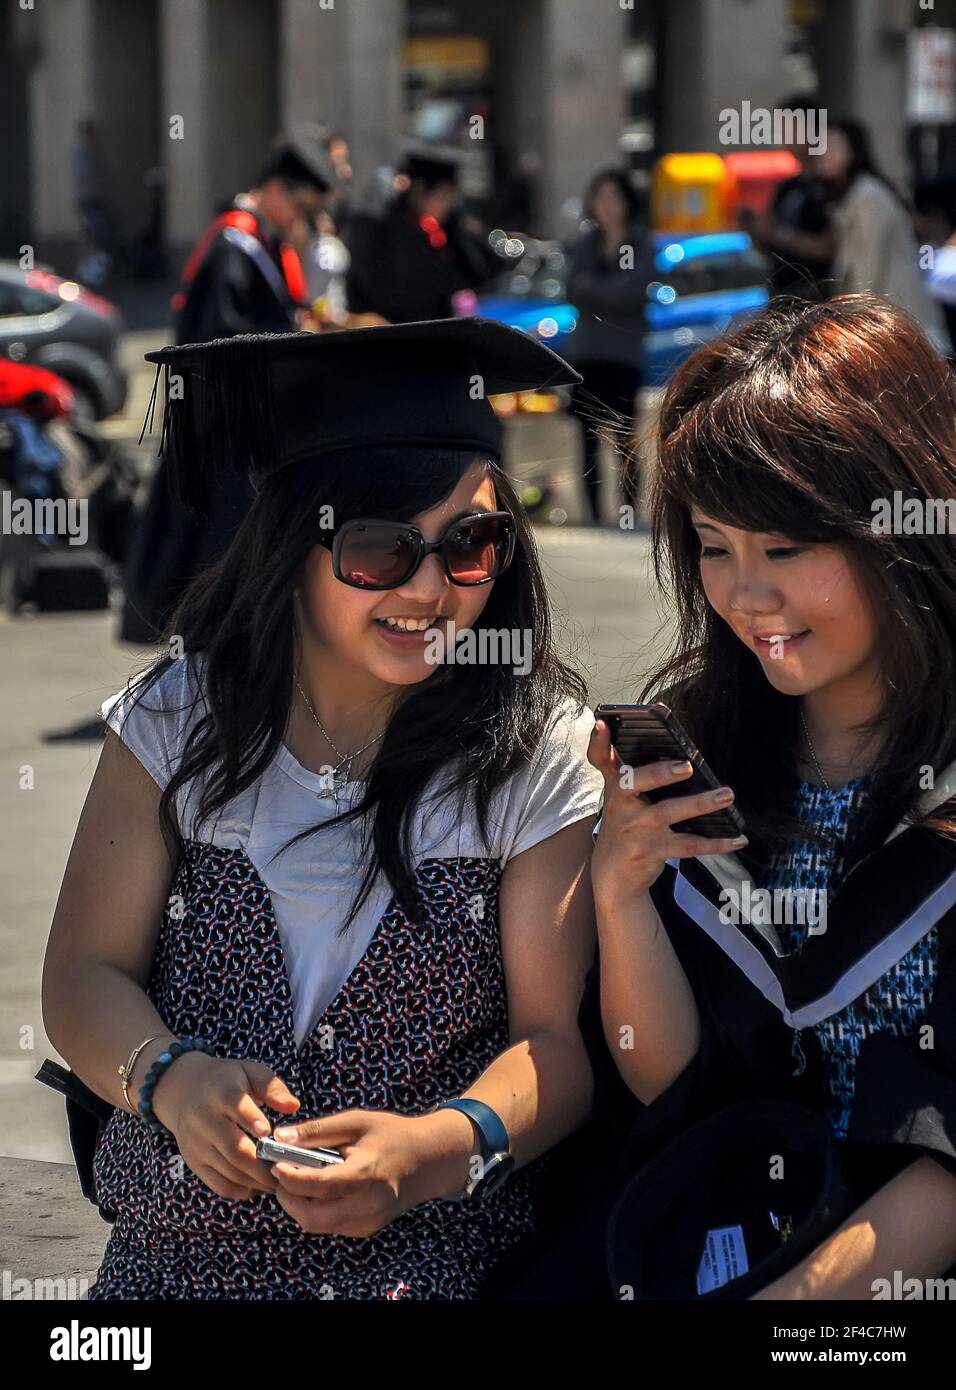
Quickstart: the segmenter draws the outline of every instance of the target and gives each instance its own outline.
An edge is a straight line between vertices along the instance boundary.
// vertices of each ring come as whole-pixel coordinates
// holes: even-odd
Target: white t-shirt
[[[919,257],[911,221],[904,207],[884,182],[865,172],[858,174],[834,214],[838,235],[838,244],[833,266],[833,275],[841,293],[855,293],[868,290],[875,291],[909,312],[922,326],[940,352],[949,353],[951,349],[948,332],[940,306],[928,293],[919,265]]]
[[[228,804],[212,822],[198,822],[199,789],[194,778],[177,792],[178,822],[185,837],[245,852],[268,889],[289,968],[297,1046],[303,1042],[362,957],[393,895],[382,874],[345,935],[338,935],[365,869],[361,856],[361,825],[355,822],[316,832],[270,861],[275,851],[292,835],[336,814],[322,775],[304,768],[283,743],[261,778]],[[495,857],[501,865],[566,826],[597,812],[603,788],[602,776],[587,760],[586,751],[594,719],[587,707],[578,715],[570,700],[556,715],[531,765],[514,773],[492,798],[489,822],[490,846],[484,846],[470,802],[463,816],[458,795],[440,802],[431,793],[419,807],[413,841],[413,868],[426,858]],[[102,716],[163,789],[177,769],[186,737],[205,712],[196,673],[202,669],[203,656],[179,658],[146,692],[140,705],[123,688],[101,704]],[[352,781],[340,795],[340,809],[362,796],[364,783]]]

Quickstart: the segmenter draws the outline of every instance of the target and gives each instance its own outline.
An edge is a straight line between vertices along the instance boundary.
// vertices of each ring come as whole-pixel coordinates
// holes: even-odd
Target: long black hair
[[[594,202],[598,189],[605,183],[611,183],[620,195],[626,206],[626,226],[630,227],[643,218],[646,210],[644,200],[629,178],[625,169],[615,165],[608,165],[597,169],[588,180],[583,202],[583,214],[586,219],[596,223],[593,211]]]
[[[839,119],[830,123],[830,129],[840,131],[845,137],[850,149],[850,162],[844,178],[844,185],[847,190],[861,173],[866,173],[884,185],[904,208],[909,210],[909,204],[900,191],[879,166],[873,152],[871,135],[867,127],[860,121],[848,117]]]
[[[717,614],[706,599],[699,568],[700,542],[689,521],[693,506],[733,527],[782,534],[798,542],[839,545],[857,570],[874,611],[884,697],[881,710],[866,727],[882,736],[872,789],[846,849],[848,861],[876,848],[904,815],[919,821],[920,769],[940,772],[956,755],[956,552],[951,534],[877,534],[873,530],[874,501],[900,494],[920,500],[956,498],[956,377],[911,317],[876,294],[842,296],[820,304],[777,301],[761,316],[696,351],[678,370],[666,391],[659,418],[657,467],[652,498],[653,552],[657,581],[676,606],[675,638],[668,659],[648,679],[641,698],[663,698],[672,705],[734,792],[750,836],[749,854],[759,863],[763,853],[783,845],[799,829],[787,790],[796,784],[800,701],[773,689],[757,658]],[[924,820],[945,835],[956,834],[956,803],[949,800]]]
[[[182,654],[203,653],[203,697],[209,710],[190,731],[181,763],[163,793],[159,812],[164,834],[182,850],[183,837],[174,815],[174,796],[187,782],[203,773],[198,818],[210,817],[261,776],[280,747],[291,709],[293,676],[298,664],[293,616],[293,593],[301,567],[318,538],[319,506],[331,505],[336,527],[359,515],[406,521],[446,500],[476,456],[467,450],[396,449],[357,456],[347,452],[282,468],[260,489],[223,557],[192,581],[167,623],[163,641],[168,650],[129,687],[137,701]],[[471,665],[441,664],[394,707],[359,804],[292,837],[276,854],[328,825],[361,819],[367,870],[341,930],[346,931],[382,870],[402,908],[413,921],[421,907],[411,859],[415,808],[435,775],[446,771],[441,796],[473,794],[480,834],[488,842],[488,815],[493,791],[532,756],[551,719],[569,697],[582,709],[587,699],[586,682],[555,653],[546,589],[532,531],[508,477],[494,460],[487,460],[499,507],[512,515],[518,537],[510,569],[496,581],[474,628],[530,631],[531,670],[524,676],[505,664]]]

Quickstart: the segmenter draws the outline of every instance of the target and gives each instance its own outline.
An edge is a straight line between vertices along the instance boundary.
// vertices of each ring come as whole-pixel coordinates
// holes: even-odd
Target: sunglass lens
[[[450,571],[456,582],[463,584],[477,584],[496,577],[506,569],[512,554],[514,538],[513,526],[509,518],[501,517],[471,518],[453,530],[446,540],[446,553]]]
[[[396,586],[404,582],[414,565],[417,549],[413,532],[399,526],[356,527],[343,538],[339,561],[344,582],[360,587]]]

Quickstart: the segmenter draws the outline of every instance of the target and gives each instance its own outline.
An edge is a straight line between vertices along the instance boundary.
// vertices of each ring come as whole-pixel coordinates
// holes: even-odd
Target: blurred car
[[[24,271],[14,262],[0,262],[0,353],[14,361],[47,368],[65,379],[73,389],[75,414],[85,419],[99,420],[124,408],[128,381],[117,360],[117,351],[124,324],[118,309],[108,300],[73,281],[63,279],[46,269]]]
[[[745,232],[731,231],[680,236],[669,233],[653,233],[655,278],[647,285],[646,332],[643,349],[643,385],[662,386],[680,362],[700,344],[724,332],[737,319],[759,311],[768,303],[767,278],[770,266]],[[560,352],[567,346],[577,324],[578,310],[566,300],[565,279],[568,258],[558,243],[501,234],[495,245],[498,254],[512,262],[496,283],[479,296],[475,312],[519,328]]]

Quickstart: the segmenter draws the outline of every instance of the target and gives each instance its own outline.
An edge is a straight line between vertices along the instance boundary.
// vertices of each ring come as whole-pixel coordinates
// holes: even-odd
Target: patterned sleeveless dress
[[[308,1119],[358,1107],[418,1115],[463,1092],[509,1043],[505,982],[498,928],[499,861],[491,858],[425,859],[416,872],[426,910],[422,922],[412,923],[392,899],[364,954],[300,1048],[296,1046],[288,971],[269,893],[245,852],[188,839],[165,912],[147,992],[172,1033],[206,1038],[221,1057],[253,1058],[275,1070],[302,1103],[295,1118]],[[90,1300],[151,1299],[163,1300],[470,1299],[494,1260],[535,1229],[546,1154],[519,1169],[483,1203],[474,1207],[436,1199],[424,1202],[367,1239],[305,1233],[268,1192],[243,1202],[220,1198],[186,1167],[171,1136],[153,1137],[138,1117],[117,1108],[102,1135],[93,1161],[97,1198],[116,1217]],[[273,1125],[287,1118],[265,1108]],[[478,894],[483,914],[472,908]]]

